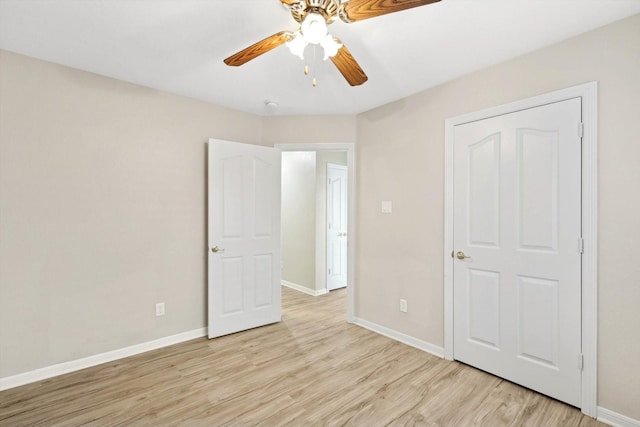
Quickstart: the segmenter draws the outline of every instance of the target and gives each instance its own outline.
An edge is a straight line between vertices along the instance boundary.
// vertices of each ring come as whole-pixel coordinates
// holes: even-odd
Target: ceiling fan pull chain
[[[317,66],[317,57],[316,53],[317,51],[317,47],[315,44],[313,47],[313,73],[312,86],[315,87],[317,86],[316,74]]]

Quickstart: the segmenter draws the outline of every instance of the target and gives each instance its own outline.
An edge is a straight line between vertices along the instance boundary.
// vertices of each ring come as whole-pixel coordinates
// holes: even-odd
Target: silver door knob
[[[470,256],[466,256],[463,251],[459,251],[456,253],[456,257],[460,260],[467,259],[465,258],[470,258]]]
[[[224,249],[222,248],[217,247],[219,246],[214,246],[211,250],[213,253],[224,252]]]

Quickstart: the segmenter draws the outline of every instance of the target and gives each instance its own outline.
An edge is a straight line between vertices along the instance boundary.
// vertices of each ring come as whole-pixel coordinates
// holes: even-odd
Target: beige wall
[[[640,241],[640,191],[635,190],[640,181],[640,76],[640,14],[627,19],[505,63],[469,75],[392,104],[359,115],[357,129],[358,182],[357,253],[357,316],[439,346],[443,345],[443,226],[444,119],[462,114],[594,80],[599,81],[599,351],[598,405],[640,420],[640,385],[636,373],[640,371],[640,264],[623,255]],[[394,213],[390,215],[379,214],[380,200],[393,200]],[[398,312],[398,298],[408,299],[409,314]]]
[[[211,137],[247,142],[260,142],[262,119],[254,116],[1,51],[0,64],[0,378],[206,326],[206,181],[206,141]],[[166,302],[166,315],[156,319],[154,310],[155,302]]]
[[[317,143],[352,143],[356,141],[356,116],[342,116],[328,115],[326,116],[283,116],[263,117],[262,143],[266,145],[282,144]]]
[[[316,152],[282,152],[282,200],[281,223],[282,261],[283,265],[282,280],[310,289],[315,291],[316,268],[315,264],[316,254]]]

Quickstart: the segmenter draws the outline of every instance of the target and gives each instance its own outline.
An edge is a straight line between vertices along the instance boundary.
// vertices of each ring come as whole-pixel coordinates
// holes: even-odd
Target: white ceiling
[[[369,77],[369,81],[358,87],[350,87],[330,61],[318,60],[316,65],[317,87],[312,87],[310,77],[303,75],[303,62],[282,46],[240,67],[229,67],[223,64],[223,59],[255,42],[282,30],[295,30],[298,26],[278,0],[0,0],[0,48],[254,114],[355,114],[393,101],[463,75],[640,12],[640,0],[450,0],[350,24],[338,20],[329,27],[331,34],[342,39]],[[278,102],[276,111],[267,110],[266,100]]]

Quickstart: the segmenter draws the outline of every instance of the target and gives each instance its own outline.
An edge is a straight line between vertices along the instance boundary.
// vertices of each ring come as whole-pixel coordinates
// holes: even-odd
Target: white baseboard
[[[602,407],[597,407],[597,420],[599,421],[615,427],[640,427],[640,420],[636,420],[631,418]]]
[[[360,326],[395,340],[416,348],[442,358],[444,357],[444,349],[440,347],[399,332],[366,320],[355,317],[353,323]]]
[[[198,329],[170,336],[103,353],[50,366],[19,374],[7,377],[0,378],[0,391],[12,388],[64,374],[109,362],[164,347],[176,344],[193,339],[207,336],[207,327]]]
[[[313,296],[321,296],[329,292],[325,289],[317,290],[313,290],[304,286],[288,281],[282,280],[281,282],[282,286],[284,286],[297,291]]]

